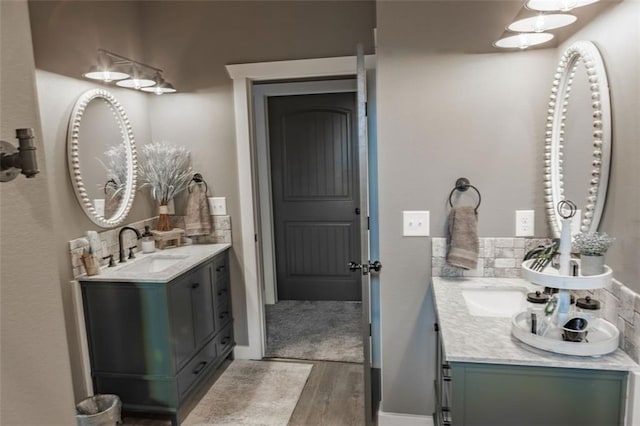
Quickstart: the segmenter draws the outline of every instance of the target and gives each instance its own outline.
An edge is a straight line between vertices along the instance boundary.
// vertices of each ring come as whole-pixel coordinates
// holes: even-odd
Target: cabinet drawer
[[[215,281],[219,281],[219,280],[227,278],[229,273],[228,269],[228,257],[226,251],[225,253],[216,257],[213,262],[215,275],[214,277]]]
[[[222,329],[232,318],[230,307],[230,305],[227,300],[216,307],[215,312],[215,329],[218,330]]]
[[[182,400],[194,382],[207,371],[208,367],[212,364],[217,355],[217,343],[214,337],[178,374],[177,379],[177,383],[179,398]]]
[[[218,350],[218,354],[221,355],[227,350],[235,345],[233,334],[233,323],[229,323],[216,337],[217,338],[213,339],[217,341]]]
[[[214,302],[216,306],[223,303],[227,303],[230,298],[229,281],[228,279],[224,279],[216,282],[214,288]]]

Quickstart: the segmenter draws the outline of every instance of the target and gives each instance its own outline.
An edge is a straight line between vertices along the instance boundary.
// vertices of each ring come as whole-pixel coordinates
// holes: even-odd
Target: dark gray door
[[[347,265],[349,261],[360,257],[360,241],[357,124],[355,92],[274,97],[268,99],[268,115],[276,264],[278,300],[361,300],[360,276],[350,273]]]

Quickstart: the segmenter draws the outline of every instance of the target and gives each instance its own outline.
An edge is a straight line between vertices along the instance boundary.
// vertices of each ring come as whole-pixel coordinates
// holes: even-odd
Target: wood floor
[[[289,426],[359,426],[364,425],[364,395],[363,368],[362,364],[325,361],[300,361],[307,363],[312,363],[314,366],[312,370],[298,402],[289,422]]]
[[[364,425],[364,395],[363,368],[362,364],[327,361],[309,361],[281,359],[271,359],[275,361],[313,364],[312,370],[289,422],[289,426],[359,426]],[[123,416],[125,426],[159,426],[170,425],[170,420],[165,416],[153,415],[128,415]],[[225,360],[225,363],[215,375],[214,380],[225,369],[229,362]]]

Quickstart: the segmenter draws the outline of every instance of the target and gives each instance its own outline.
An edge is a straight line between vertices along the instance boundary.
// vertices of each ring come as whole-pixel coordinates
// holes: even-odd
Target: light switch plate
[[[535,226],[535,210],[516,210],[515,215],[515,236],[518,237],[530,236],[534,236]]]
[[[226,201],[226,197],[208,197],[209,202],[210,214],[216,216],[223,215],[227,215]]]
[[[403,211],[403,236],[430,236],[430,216],[429,211]]]

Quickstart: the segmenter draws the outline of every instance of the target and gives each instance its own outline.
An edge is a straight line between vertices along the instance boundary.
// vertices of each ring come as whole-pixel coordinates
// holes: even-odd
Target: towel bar
[[[449,204],[453,208],[452,197],[455,191],[466,192],[470,188],[474,189],[478,195],[478,200],[477,204],[474,209],[477,216],[478,212],[478,209],[481,203],[481,195],[479,190],[475,186],[471,185],[469,179],[462,177],[456,180],[455,187],[451,191],[449,197]]]

